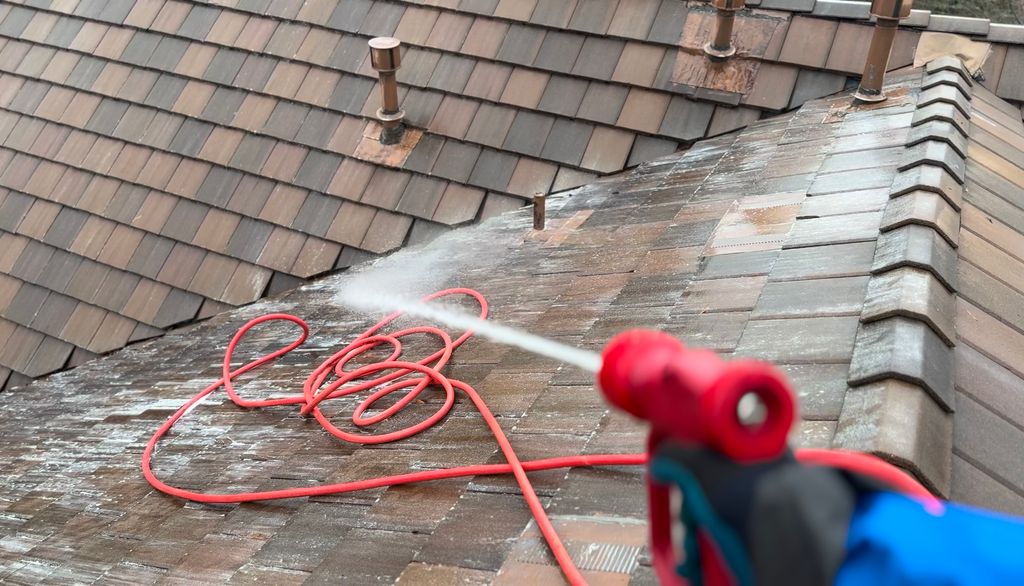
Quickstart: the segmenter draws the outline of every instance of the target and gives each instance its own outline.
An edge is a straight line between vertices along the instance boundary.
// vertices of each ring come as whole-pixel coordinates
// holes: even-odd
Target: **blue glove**
[[[858,503],[847,536],[847,557],[840,569],[835,582],[837,586],[910,586],[933,585],[951,586],[1024,585],[1024,520],[953,503],[943,503],[937,512],[915,500],[895,493],[880,492],[863,495]]]

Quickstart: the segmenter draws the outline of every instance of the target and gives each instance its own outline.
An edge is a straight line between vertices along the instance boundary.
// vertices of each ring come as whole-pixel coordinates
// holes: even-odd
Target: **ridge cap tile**
[[[953,363],[953,351],[926,322],[900,316],[896,316],[872,322],[862,323],[858,330],[850,366],[849,384],[855,387],[893,378],[921,386],[947,412],[954,411]]]
[[[920,268],[930,271],[951,291],[956,291],[958,258],[955,249],[937,232],[929,227],[917,224],[908,224],[880,234],[871,270],[873,274],[881,273],[901,267],[907,266]]]
[[[911,122],[911,127],[921,125],[933,120],[943,120],[952,123],[964,136],[968,136],[968,129],[969,125],[968,118],[955,106],[951,104],[943,102],[937,102],[917,109]]]
[[[849,389],[845,396],[832,447],[873,453],[909,471],[928,488],[941,495],[949,496],[951,488],[953,441],[953,415],[945,411],[918,385],[894,378]]]
[[[943,142],[947,144],[962,158],[966,157],[967,151],[968,138],[964,136],[950,122],[939,120],[933,120],[912,128],[907,137],[906,147],[912,147],[927,141]]]
[[[861,322],[872,322],[899,316],[924,322],[940,337],[947,346],[954,347],[956,335],[954,323],[955,309],[955,295],[944,287],[931,273],[917,268],[910,267],[897,269],[873,276],[869,279],[861,318]]]
[[[929,139],[907,148],[898,168],[899,171],[904,171],[920,165],[927,165],[940,166],[953,175],[956,180],[962,184],[965,183],[966,163],[963,157],[948,142]]]
[[[901,197],[890,200],[884,211],[880,228],[881,232],[887,232],[909,224],[918,224],[929,227],[936,231],[954,248],[958,246],[960,227],[960,214],[941,196],[932,192],[924,191],[915,191]]]
[[[964,65],[963,61],[955,56],[947,55],[929,61],[925,66],[925,70],[928,75],[932,75],[942,71],[951,71],[956,73],[970,86],[974,86],[974,81]]]

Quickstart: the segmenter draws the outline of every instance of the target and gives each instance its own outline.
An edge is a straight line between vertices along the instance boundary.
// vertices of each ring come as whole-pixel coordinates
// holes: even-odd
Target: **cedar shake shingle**
[[[423,176],[415,176],[408,184],[395,211],[423,218],[431,218],[448,184],[447,182]]]
[[[578,0],[536,0],[536,6],[530,18],[530,22],[560,29],[567,28],[574,11],[577,5]]]
[[[588,88],[588,83],[582,80],[561,76],[553,76],[549,82],[538,105],[538,109],[568,117],[574,117],[581,103]]]
[[[606,81],[610,79],[617,65],[625,45],[622,41],[597,37],[588,37],[584,43],[579,56],[572,70],[572,74],[584,77]]]
[[[500,99],[504,103],[529,109],[535,108],[539,102],[550,78],[548,74],[520,68],[515,68],[511,73]]]
[[[464,90],[463,94],[491,101],[499,100],[504,91],[512,70],[511,66],[478,60]]]
[[[503,22],[481,17],[475,19],[460,50],[461,53],[487,59],[492,59],[496,56],[507,33],[509,25]]]
[[[581,163],[583,167],[605,173],[608,169],[620,167],[625,163],[635,135],[629,132],[601,127],[596,127],[588,144]]]
[[[457,51],[464,43],[474,20],[472,16],[446,11],[439,15],[425,44],[429,47],[446,51]]]
[[[429,36],[440,14],[438,10],[426,7],[411,6],[406,9],[399,22],[394,35],[405,43],[416,45],[423,45]]]
[[[629,129],[652,133],[656,133],[661,126],[671,98],[663,94],[633,88],[628,95],[616,125]]]
[[[122,2],[0,6],[0,62],[13,64],[0,77],[0,210],[5,270],[36,276],[41,288],[66,288],[122,309],[143,279],[173,287],[155,314],[147,307],[132,308],[160,323],[144,324],[110,313],[87,342],[95,352],[102,337],[121,342],[158,335],[168,325],[213,313],[334,267],[435,237],[452,226],[506,209],[537,191],[566,189],[688,147],[705,136],[733,131],[843,88],[861,69],[869,25],[777,8],[756,19],[738,18],[741,55],[727,64],[729,75],[717,74],[687,52],[712,32],[713,14],[676,0],[467,0],[430,5],[368,0],[296,3],[195,4],[175,1],[154,3]],[[367,37],[395,34],[405,42],[399,96],[411,133],[401,148],[383,149],[375,144],[380,90],[368,59]],[[817,122],[787,131],[768,173],[728,165],[701,197],[757,179],[786,192],[811,187],[817,159],[798,156],[799,139],[821,131]],[[991,152],[992,170],[979,170],[992,185],[972,189],[1001,217],[1016,218],[992,193],[1007,193],[1016,161],[998,141],[982,139],[975,156]],[[985,82],[1015,100],[1012,74],[1019,53],[998,39],[1009,29],[992,26],[993,54]],[[20,356],[19,365],[56,364],[71,347],[69,360],[76,364],[93,354],[47,331],[36,357]],[[890,68],[909,66],[921,29],[900,30]],[[1019,105],[1004,104],[974,120],[997,120],[1000,142],[1019,117]],[[626,289],[625,298],[662,303],[672,288],[663,282]],[[827,194],[806,209],[831,215],[854,208]],[[837,146],[862,152],[871,132],[838,138]],[[902,100],[915,100],[913,73],[889,78],[894,85],[910,84]],[[657,246],[703,235],[667,230]],[[844,168],[829,184],[859,178],[857,169]],[[945,184],[936,189],[955,202],[966,197]],[[59,270],[42,273],[29,266],[44,259]],[[862,204],[880,214],[884,194]],[[696,182],[705,168],[703,159],[686,176]],[[881,132],[896,149],[898,127]],[[107,269],[91,260],[100,258],[125,268]],[[833,168],[851,163],[838,156],[825,163]],[[211,251],[228,260],[212,269]],[[986,274],[1008,273],[986,262]],[[852,129],[867,128],[864,121],[849,119]],[[684,86],[675,74],[687,66]],[[194,281],[205,293],[187,292]],[[728,233],[719,244],[731,251]],[[82,271],[84,261],[100,268]]]
[[[464,137],[479,106],[476,101],[446,95],[429,126],[430,131],[449,137],[460,139]]]
[[[782,62],[818,68],[825,67],[838,26],[835,22],[827,21],[801,16],[794,16],[790,23],[785,41],[779,58]]]
[[[378,209],[360,245],[363,248],[372,252],[383,253],[393,250],[402,245],[413,221],[410,217]]]
[[[374,208],[346,201],[342,203],[327,233],[327,238],[351,246],[358,246],[363,240],[376,212]]]
[[[499,148],[504,141],[515,117],[516,113],[514,109],[492,104],[482,104],[476,114],[466,136],[466,140],[479,144]]]
[[[507,187],[508,192],[524,197],[531,197],[538,193],[546,194],[550,189],[557,171],[557,166],[525,157],[519,159],[514,172]]]

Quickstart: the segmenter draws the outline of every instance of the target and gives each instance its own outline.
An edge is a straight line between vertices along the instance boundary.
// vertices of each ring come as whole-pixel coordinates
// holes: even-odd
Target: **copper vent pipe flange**
[[[860,102],[879,102],[886,99],[883,90],[884,79],[900,19],[909,17],[912,6],[912,0],[872,0],[871,13],[876,19],[876,25],[872,37],[864,70],[859,87],[854,97]]]
[[[405,113],[399,106],[397,81],[396,74],[401,64],[401,43],[398,39],[390,37],[376,37],[367,42],[370,48],[371,65],[378,73],[380,81],[382,100],[382,105],[377,112],[377,117],[382,125],[380,142],[387,145],[396,144],[400,141],[404,131],[403,121]]]
[[[711,0],[717,12],[715,36],[711,42],[705,44],[703,49],[706,55],[713,61],[724,61],[736,54],[736,48],[732,41],[732,35],[736,12],[745,9],[745,0]]]

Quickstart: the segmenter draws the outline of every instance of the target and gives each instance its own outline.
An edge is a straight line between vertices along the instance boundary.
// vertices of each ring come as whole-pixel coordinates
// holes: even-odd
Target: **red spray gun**
[[[769,364],[750,360],[724,361],[711,351],[689,349],[672,336],[656,331],[632,330],[614,337],[604,351],[599,383],[608,402],[651,424],[648,446],[649,456],[665,440],[709,448],[741,463],[751,463],[778,457],[785,451],[789,432],[796,416],[794,396],[782,374]],[[649,514],[651,521],[651,544],[655,569],[662,584],[684,584],[676,570],[678,559],[671,537],[672,523],[668,487],[652,480],[648,475]],[[743,423],[739,413],[740,400],[751,393],[759,399],[765,411],[763,420],[750,424]]]
[[[738,545],[716,524],[720,519],[694,517],[694,509],[703,510],[700,500],[706,497],[698,490],[689,493],[697,499],[689,504],[689,520],[699,528],[688,537],[686,561],[682,566],[672,539],[673,518],[669,486],[657,481],[657,468],[671,465],[657,453],[671,453],[679,447],[715,453],[749,471],[785,464],[788,436],[796,417],[796,399],[783,374],[770,364],[751,360],[724,361],[711,351],[690,349],[669,335],[657,331],[631,330],[614,337],[605,349],[598,383],[610,403],[649,423],[648,460],[651,464],[647,477],[653,563],[660,582],[667,585],[686,585],[679,572],[691,574],[699,567],[699,579],[705,586],[752,583],[751,569],[742,554],[736,555]],[[938,502],[909,475],[878,458],[864,453],[811,449],[795,451],[795,466],[832,468],[934,505]],[[770,542],[786,541],[801,563],[814,555],[821,535],[835,529],[835,523],[818,523],[828,506],[810,482],[799,488],[782,488],[803,493],[804,500],[795,501],[814,512],[791,526]],[[741,400],[752,394],[764,407],[763,419],[745,421],[740,412]],[[843,507],[836,495],[846,490],[846,482],[831,482],[831,501]],[[690,472],[672,469],[677,487]],[[813,481],[822,474],[809,470],[799,478]],[[824,554],[817,556],[826,568],[830,562]],[[810,541],[800,542],[801,534]]]

